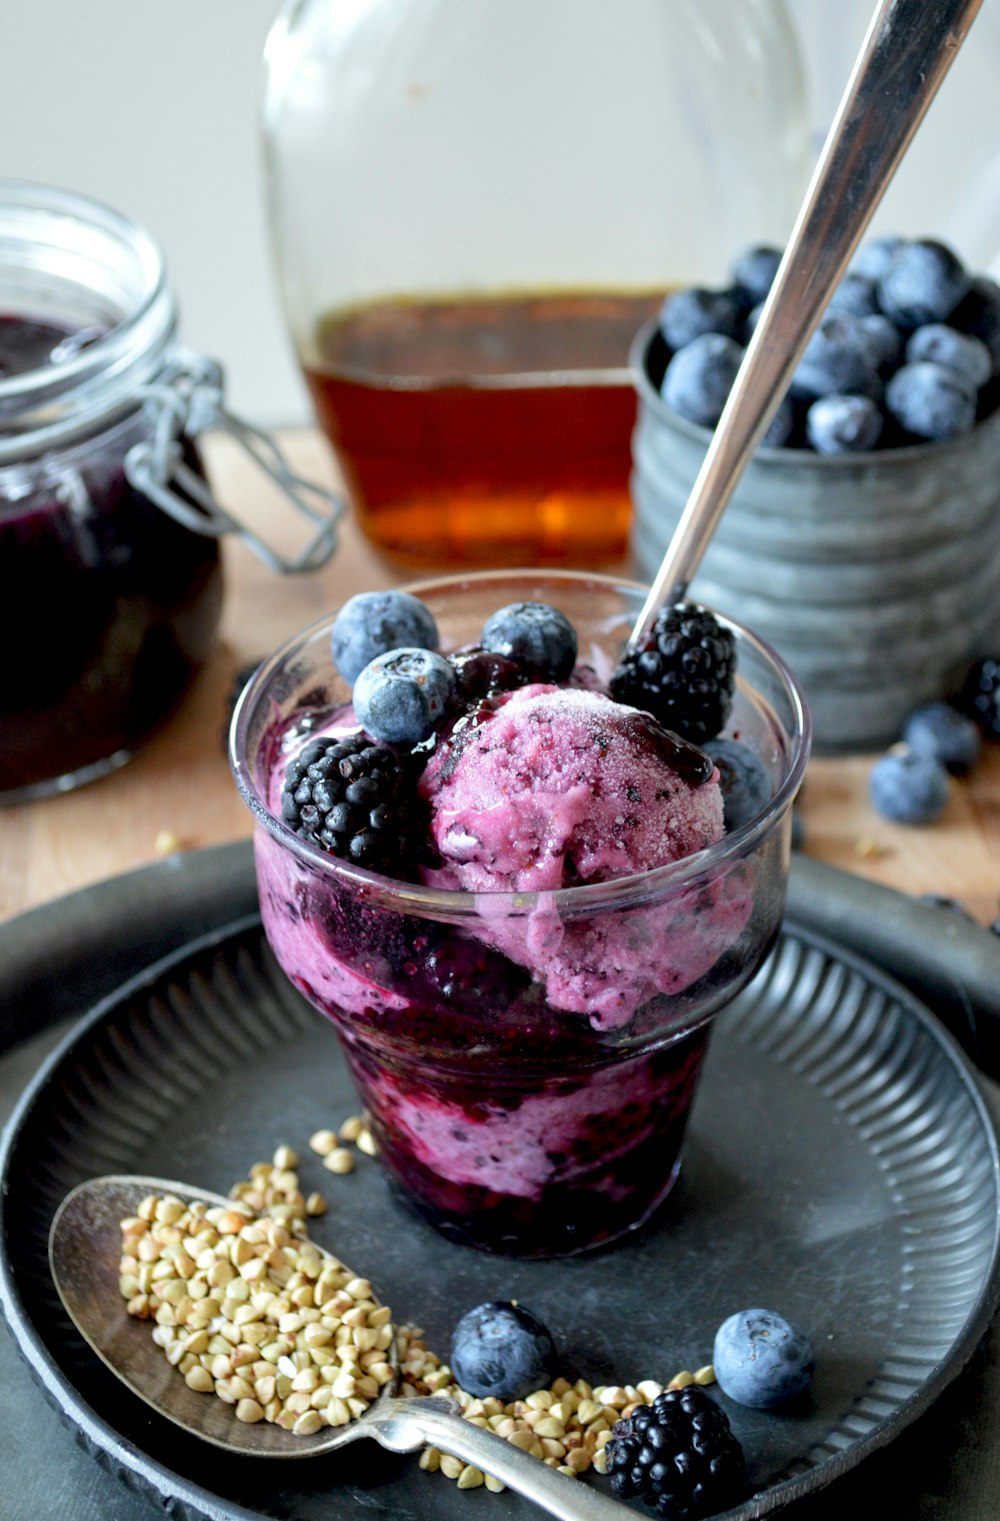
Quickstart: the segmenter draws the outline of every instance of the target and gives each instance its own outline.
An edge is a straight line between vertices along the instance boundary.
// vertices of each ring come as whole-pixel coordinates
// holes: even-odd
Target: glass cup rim
[[[344,885],[363,890],[369,904],[403,913],[450,920],[484,917],[484,909],[500,916],[527,916],[543,908],[567,919],[581,914],[656,901],[669,892],[716,875],[757,847],[792,802],[802,780],[811,744],[811,718],[801,685],[778,653],[743,624],[699,602],[774,669],[788,700],[795,723],[788,734],[789,766],[766,806],[750,821],[713,844],[676,861],[608,881],[539,892],[492,891],[486,892],[433,888],[384,876],[344,861],[298,835],[269,810],[252,777],[247,762],[247,740],[251,720],[277,669],[331,628],[338,609],[331,610],[289,638],[259,665],[237,699],[229,730],[229,761],[238,789],[255,822],[305,864]],[[515,568],[441,575],[408,582],[396,588],[417,596],[469,589],[498,582],[592,584],[637,598],[637,610],[648,588],[632,580],[596,572],[553,569]]]

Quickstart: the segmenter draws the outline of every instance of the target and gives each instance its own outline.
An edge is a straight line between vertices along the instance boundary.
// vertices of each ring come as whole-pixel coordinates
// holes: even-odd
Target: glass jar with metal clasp
[[[220,365],[179,346],[177,306],[160,249],[147,230],[121,214],[74,193],[26,182],[0,181],[0,649],[0,802],[18,801],[77,786],[123,764],[174,707],[213,645],[223,601],[219,536],[235,531],[277,572],[313,571],[335,548],[340,499],[295,475],[270,437],[227,411]],[[213,498],[199,450],[199,436],[207,429],[227,431],[248,449],[308,522],[308,543],[293,559],[282,555]]]

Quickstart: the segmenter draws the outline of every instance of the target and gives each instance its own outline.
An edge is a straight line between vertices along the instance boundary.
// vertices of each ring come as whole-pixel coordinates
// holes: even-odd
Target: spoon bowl
[[[193,1391],[152,1339],[150,1323],[130,1315],[119,1288],[117,1267],[121,1252],[120,1220],[135,1215],[143,1199],[152,1194],[232,1209],[231,1199],[153,1176],[110,1175],[87,1180],[66,1196],[56,1213],[49,1234],[49,1265],[61,1302],[80,1334],[111,1371],[140,1399],[183,1430],[232,1454],[268,1459],[316,1457],[368,1436],[393,1453],[408,1453],[432,1444],[495,1477],[563,1521],[618,1521],[632,1513],[619,1503],[559,1473],[494,1434],[465,1421],[454,1402],[438,1396],[397,1397],[399,1375],[398,1352],[394,1341],[387,1355],[395,1375],[361,1417],[342,1427],[325,1427],[313,1435],[297,1435],[269,1422],[245,1423],[236,1417],[233,1407],[213,1395]],[[313,1242],[321,1256],[332,1256]]]
[[[269,1422],[245,1423],[235,1417],[233,1408],[216,1397],[191,1390],[151,1337],[152,1324],[129,1314],[117,1284],[116,1265],[121,1253],[120,1220],[135,1215],[144,1197],[171,1194],[186,1203],[197,1201],[230,1209],[233,1201],[204,1190],[194,1190],[174,1182],[144,1176],[107,1176],[82,1183],[65,1198],[53,1220],[49,1240],[49,1264],[60,1299],[80,1333],[106,1365],[160,1415],[218,1447],[250,1456],[302,1458],[333,1450],[367,1433],[362,1424],[379,1416],[393,1399],[398,1382],[398,1358],[394,1341],[389,1357],[397,1378],[385,1386],[363,1417],[341,1427],[326,1427],[312,1435],[297,1435]],[[442,1409],[456,1410],[451,1401],[439,1400]],[[317,1246],[324,1258],[332,1255]]]

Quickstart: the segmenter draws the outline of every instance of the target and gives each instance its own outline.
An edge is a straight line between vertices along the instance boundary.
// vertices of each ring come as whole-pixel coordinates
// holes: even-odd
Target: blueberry
[[[747,314],[744,320],[743,341],[747,345],[759,321],[764,308],[765,302],[761,301],[754,305]]]
[[[784,446],[794,430],[796,418],[794,405],[790,397],[785,396],[779,404],[761,440],[762,445],[775,448]]]
[[[858,272],[849,270],[835,289],[829,303],[828,310],[832,312],[846,313],[860,318],[877,314],[879,309],[875,289],[875,281]]]
[[[717,423],[724,407],[742,358],[742,349],[733,339],[717,334],[704,334],[673,355],[666,369],[662,386],[662,396],[667,405],[691,421],[711,427]]]
[[[432,614],[425,604],[410,594],[398,591],[378,591],[357,594],[347,601],[336,616],[331,633],[331,645],[334,662],[346,682],[353,683],[364,667],[378,656],[402,647],[416,647],[435,650],[439,647],[438,631]]]
[[[889,380],[886,388],[885,401],[887,410],[905,430],[916,437],[932,440],[942,440],[955,437],[973,430],[976,418],[976,395],[974,389],[953,370],[931,361],[903,365]]]
[[[875,447],[883,428],[883,415],[879,407],[869,397],[835,394],[819,397],[806,412],[805,428],[807,439],[817,453],[829,455],[868,451]]]
[[[904,239],[896,235],[886,235],[869,241],[859,248],[850,265],[850,272],[858,274],[876,283],[882,278],[894,254],[903,245]]]
[[[923,825],[935,822],[944,810],[949,794],[949,780],[947,772],[938,761],[901,744],[893,748],[877,760],[872,769],[869,786],[871,800],[877,812],[890,821],[906,824]]]
[[[976,391],[990,379],[994,364],[989,349],[981,340],[942,323],[931,323],[917,328],[906,343],[905,358],[907,363],[932,361],[955,371]]]
[[[901,739],[913,750],[935,760],[953,775],[959,776],[966,775],[975,765],[981,753],[981,734],[975,722],[947,703],[940,701],[927,704],[913,711],[905,721]]]
[[[429,737],[445,713],[456,688],[456,674],[448,660],[435,652],[420,648],[404,647],[376,657],[363,668],[354,684],[353,701],[358,723],[376,740],[390,744],[415,744]]]
[[[706,742],[702,748],[714,761],[719,771],[719,779],[724,805],[724,825],[727,833],[737,829],[756,815],[770,798],[772,790],[770,777],[761,759],[747,746],[731,739],[717,738]]]
[[[677,291],[667,296],[660,311],[659,322],[660,331],[670,348],[676,351],[704,333],[717,333],[736,338],[740,324],[740,314],[735,302],[729,294],[693,287]]]
[[[568,677],[577,661],[577,636],[572,624],[561,611],[547,604],[527,601],[508,605],[493,613],[484,626],[481,643],[485,650],[518,662],[537,680],[558,682]]]
[[[870,343],[860,325],[860,320],[845,313],[835,314],[823,318],[812,336],[794,373],[791,388],[792,394],[810,401],[830,393],[877,394],[879,383]]]
[[[736,311],[739,322],[744,322],[753,307],[760,304],[757,297],[743,286],[738,284],[734,284],[726,288],[724,293],[732,303]]]
[[[902,243],[894,252],[877,286],[880,309],[903,329],[912,330],[924,324],[945,321],[970,289],[971,277],[955,254],[942,243],[928,239]]]
[[[759,245],[750,248],[740,255],[733,264],[731,272],[734,283],[747,291],[754,303],[760,302],[768,295],[782,256],[781,251],[771,246]]]
[[[799,1327],[774,1311],[755,1308],[734,1313],[720,1327],[715,1336],[712,1361],[717,1381],[723,1392],[738,1403],[757,1409],[771,1409],[786,1403],[804,1391],[812,1380],[815,1366],[812,1348],[807,1336]]]
[[[858,324],[871,356],[876,369],[882,375],[887,375],[896,369],[902,358],[904,342],[903,336],[891,321],[882,314],[861,317]]]
[[[985,344],[990,352],[994,373],[1000,372],[1000,286],[989,277],[979,275],[973,279],[969,292],[949,316],[949,324],[962,332],[978,338]]]
[[[480,1305],[465,1314],[455,1327],[449,1363],[460,1387],[477,1398],[495,1397],[506,1402],[521,1398],[546,1386],[553,1372],[556,1354],[553,1339],[543,1324],[527,1308],[512,1302],[493,1302]]]

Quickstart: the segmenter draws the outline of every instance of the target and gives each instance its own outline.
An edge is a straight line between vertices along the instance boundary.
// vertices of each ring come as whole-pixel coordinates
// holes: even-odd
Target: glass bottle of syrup
[[[724,283],[731,258],[751,243],[785,241],[810,167],[801,59],[782,0],[292,0],[278,15],[266,47],[264,134],[270,220],[287,322],[321,426],[338,454],[362,528],[400,566],[530,564],[598,566],[622,559],[628,533],[630,442],[636,411],[627,355],[635,331],[677,285]]]

